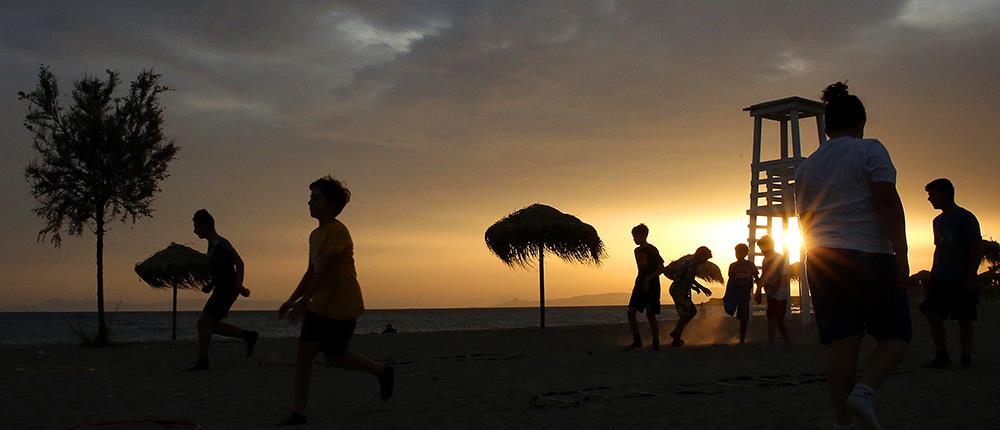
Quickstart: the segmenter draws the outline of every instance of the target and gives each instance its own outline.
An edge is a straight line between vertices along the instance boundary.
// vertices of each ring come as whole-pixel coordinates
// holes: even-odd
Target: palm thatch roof
[[[200,289],[210,282],[209,262],[207,255],[184,245],[171,243],[168,247],[154,254],[135,266],[135,271],[142,280],[154,288]]]
[[[705,263],[698,266],[696,277],[708,281],[722,284],[725,282],[720,267],[710,261],[706,261]]]
[[[536,203],[507,215],[486,230],[485,239],[487,247],[508,266],[530,267],[538,257],[543,248],[570,262],[600,264],[602,258],[606,256],[603,243],[595,228],[572,215],[564,213],[552,207]]]

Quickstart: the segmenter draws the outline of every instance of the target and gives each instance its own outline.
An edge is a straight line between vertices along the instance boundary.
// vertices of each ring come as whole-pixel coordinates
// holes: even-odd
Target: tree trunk
[[[97,208],[96,219],[96,233],[97,237],[96,246],[97,284],[98,325],[98,332],[94,342],[98,345],[103,345],[108,343],[108,337],[107,328],[105,320],[103,271],[103,259],[104,237],[104,207],[101,203]]]
[[[544,246],[539,247],[539,280],[540,302],[540,325],[541,329],[545,329],[545,305],[544,282]]]
[[[177,324],[176,320],[177,304],[177,288],[176,283],[173,287],[173,294],[172,317],[172,340],[176,342],[176,328]]]

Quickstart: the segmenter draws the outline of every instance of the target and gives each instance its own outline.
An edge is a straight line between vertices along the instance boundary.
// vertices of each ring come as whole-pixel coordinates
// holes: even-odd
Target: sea
[[[432,332],[530,328],[539,326],[539,308],[461,308],[457,309],[406,309],[368,310],[358,321],[356,333],[379,333],[389,324],[399,332]],[[81,342],[75,332],[96,332],[97,317],[95,312],[0,312],[0,345],[75,344]],[[119,312],[106,312],[106,319],[113,341],[124,342],[167,341],[172,340],[172,323],[171,312]],[[546,327],[599,325],[627,323],[626,310],[624,306],[590,306],[586,307],[546,307]],[[298,337],[299,326],[277,319],[275,311],[231,311],[226,321],[239,327],[257,331],[264,337]],[[178,311],[176,337],[179,341],[196,339],[196,325],[201,311]],[[672,305],[664,305],[660,320],[676,319],[677,315]],[[712,311],[698,315],[705,316]]]

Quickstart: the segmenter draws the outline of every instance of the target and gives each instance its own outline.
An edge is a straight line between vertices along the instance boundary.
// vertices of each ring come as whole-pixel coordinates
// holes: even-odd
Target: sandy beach
[[[761,348],[767,324],[761,318],[751,322],[751,345],[735,346],[736,321],[699,317],[691,324],[688,346],[657,351],[621,351],[630,338],[625,325],[491,331],[356,335],[351,348],[397,367],[397,393],[389,402],[380,402],[375,378],[317,364],[309,409],[310,424],[299,428],[414,428],[539,429],[624,428],[831,429],[823,379],[823,352],[812,325],[790,324],[798,345],[792,350]],[[66,346],[0,346],[0,401],[6,409],[0,427],[15,429],[97,428],[166,429],[150,422],[100,427],[94,424],[118,421],[160,419],[196,424],[206,429],[246,429],[271,428],[290,411],[295,339],[263,338],[253,358],[243,358],[243,344],[225,341],[214,344],[211,372],[181,372],[197,355],[192,342],[149,342],[94,349]],[[922,316],[914,313],[914,343],[900,371],[881,392],[876,405],[886,429],[986,429],[1000,425],[1000,305],[981,306],[975,362],[971,369],[921,370],[920,365],[933,352]],[[957,348],[955,327],[949,325],[952,344]],[[674,322],[663,322],[662,333],[669,331]]]

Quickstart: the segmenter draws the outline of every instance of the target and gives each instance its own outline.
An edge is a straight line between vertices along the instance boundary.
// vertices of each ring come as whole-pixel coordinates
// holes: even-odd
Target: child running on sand
[[[745,342],[747,329],[750,316],[750,301],[754,283],[758,281],[759,273],[757,267],[747,259],[749,248],[746,244],[741,243],[736,245],[734,250],[737,261],[731,264],[728,271],[728,280],[723,301],[727,314],[733,315],[739,320],[740,334],[739,342],[742,346]]]
[[[780,331],[786,347],[791,347],[791,342],[785,319],[790,292],[787,259],[782,254],[775,252],[773,239],[765,234],[757,243],[764,257],[762,264],[762,275],[758,282],[758,287],[754,298],[757,303],[761,302],[762,288],[767,296],[766,316],[768,323],[768,346],[773,345],[776,331]]]
[[[231,243],[216,231],[214,217],[205,209],[199,209],[192,217],[194,233],[200,238],[208,242],[208,256],[211,281],[202,291],[211,294],[205,305],[197,324],[199,357],[197,364],[186,370],[191,371],[209,370],[209,351],[213,334],[242,339],[246,344],[246,356],[250,357],[254,349],[258,336],[258,332],[245,330],[221,321],[226,318],[231,307],[240,295],[248,298],[250,291],[243,286],[244,274],[244,263]]]
[[[698,311],[691,299],[691,291],[695,290],[711,297],[712,291],[698,283],[695,279],[698,272],[698,267],[708,261],[713,256],[709,248],[702,246],[697,249],[694,254],[687,255],[654,272],[657,275],[664,273],[670,278],[674,280],[670,287],[669,291],[679,318],[674,330],[670,334],[672,340],[671,347],[679,347],[685,345],[682,337],[685,327],[696,315]]]
[[[382,400],[386,401],[392,396],[394,385],[394,369],[390,366],[374,362],[365,356],[346,350],[355,329],[357,318],[365,311],[353,257],[353,242],[347,227],[336,218],[350,201],[350,191],[338,180],[326,175],[310,184],[310,198],[308,204],[311,216],[319,221],[319,226],[310,233],[308,269],[288,300],[279,307],[278,318],[287,317],[293,323],[303,319],[297,354],[295,381],[295,401],[292,415],[283,421],[282,425],[306,424],[305,416],[314,356],[319,352],[325,353],[328,365],[368,373],[378,378]]]
[[[645,313],[650,326],[651,340],[651,350],[658,350],[660,345],[656,315],[660,313],[660,285],[657,271],[662,269],[664,261],[655,246],[647,242],[649,230],[647,226],[641,223],[633,228],[631,232],[634,242],[637,246],[634,251],[637,268],[637,274],[629,302],[627,314],[634,341],[627,348],[632,349],[642,348],[642,343],[636,319],[636,312]]]

